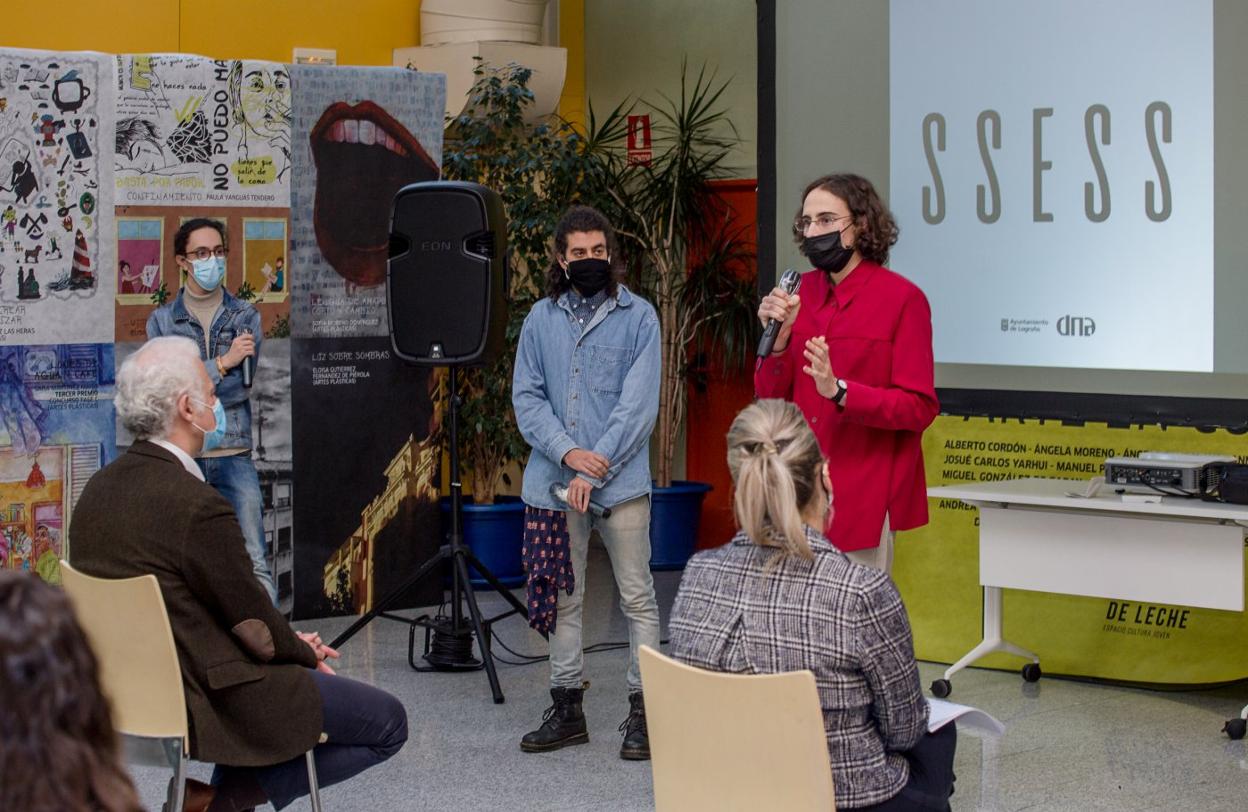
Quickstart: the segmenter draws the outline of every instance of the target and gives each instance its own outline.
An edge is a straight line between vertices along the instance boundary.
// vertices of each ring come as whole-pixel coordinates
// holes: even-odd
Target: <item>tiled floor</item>
[[[1035,684],[1024,683],[1018,674],[970,669],[958,675],[952,700],[981,707],[1007,724],[1007,735],[995,741],[960,736],[954,810],[1185,810],[1241,812],[1248,809],[1248,752],[1243,741],[1231,742],[1219,728],[1248,701],[1248,684],[1197,692],[1164,692],[1047,678]],[[408,709],[411,738],[402,752],[384,765],[322,794],[326,810],[644,810],[654,808],[649,764],[618,759],[619,725],[628,712],[623,682],[627,651],[611,650],[586,657],[586,676],[593,684],[586,697],[591,743],[542,755],[523,754],[518,747],[520,735],[537,726],[548,703],[546,663],[526,666],[499,665],[506,704],[492,704],[485,673],[415,673],[406,662],[407,626],[379,618],[344,646],[339,672],[381,686],[398,696]],[[585,644],[628,639],[604,552],[591,548],[586,607]],[[543,641],[513,617],[497,625],[500,640],[521,652],[544,653]],[[168,772],[138,767],[134,772],[146,805],[158,811]],[[656,573],[660,604],[666,619],[679,581],[679,573]],[[295,624],[302,629],[318,629],[327,640],[348,625],[348,618]],[[920,663],[924,687],[940,675],[943,665]],[[502,599],[481,593],[488,613],[501,612]],[[194,774],[205,778],[209,769],[197,764]]]

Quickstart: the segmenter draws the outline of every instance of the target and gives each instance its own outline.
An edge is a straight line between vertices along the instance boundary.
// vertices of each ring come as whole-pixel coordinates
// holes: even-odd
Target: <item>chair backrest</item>
[[[152,574],[127,579],[101,579],[83,574],[61,560],[63,586],[74,605],[77,618],[91,644],[99,664],[102,687],[110,701],[114,726],[120,733],[145,737],[182,737],[185,751],[188,726],[181,672],[173,636],[158,582]]]
[[[822,715],[814,676],[809,670],[770,675],[740,675],[711,672],[677,662],[646,646],[641,646],[640,655],[657,811],[782,809],[790,811],[834,809],[834,788]]]

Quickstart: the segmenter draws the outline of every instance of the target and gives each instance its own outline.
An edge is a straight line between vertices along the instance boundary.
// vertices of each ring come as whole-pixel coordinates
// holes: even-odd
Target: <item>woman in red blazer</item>
[[[920,435],[940,411],[934,387],[930,307],[921,289],[883,266],[898,235],[897,224],[869,181],[854,174],[824,175],[806,186],[793,234],[814,269],[803,275],[798,291],[787,295],[779,286],[762,299],[757,315],[765,325],[772,318],[782,323],[771,355],[760,362],[754,380],[758,398],[789,398],[803,411],[828,459],[833,489],[839,506],[826,533],[829,539],[855,561],[887,571],[891,569],[894,532],[923,526],[928,518]]]

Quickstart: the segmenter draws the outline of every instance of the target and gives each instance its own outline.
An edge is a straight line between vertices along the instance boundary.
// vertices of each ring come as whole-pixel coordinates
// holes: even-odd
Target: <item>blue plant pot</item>
[[[518,497],[498,496],[494,505],[475,505],[469,497],[463,500],[463,529],[465,543],[486,568],[505,586],[514,587],[524,584],[526,579],[522,566],[523,519],[525,506]],[[450,499],[444,497],[440,502],[444,538],[450,533]],[[488,583],[482,578],[472,576],[471,583],[477,587],[489,587]],[[470,566],[470,575],[477,575]]]
[[[654,487],[652,492],[650,537],[652,551],[650,565],[652,570],[682,570],[695,549],[700,521],[700,512],[703,499],[712,488],[711,484],[689,481],[674,481],[671,487],[665,488]]]

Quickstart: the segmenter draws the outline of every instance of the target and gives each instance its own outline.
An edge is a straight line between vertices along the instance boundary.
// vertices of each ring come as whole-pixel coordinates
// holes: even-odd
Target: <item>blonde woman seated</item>
[[[934,734],[927,734],[928,706],[922,694],[907,613],[887,573],[851,562],[815,528],[827,527],[831,502],[828,474],[816,439],[797,406],[782,400],[761,400],[739,413],[728,434],[728,460],[735,486],[734,510],[741,530],[729,544],[693,556],[684,573],[670,622],[671,654],[677,659],[699,668],[732,673],[778,673],[808,668],[816,675],[838,808],[878,810],[948,810],[956,732],[952,723]]]

